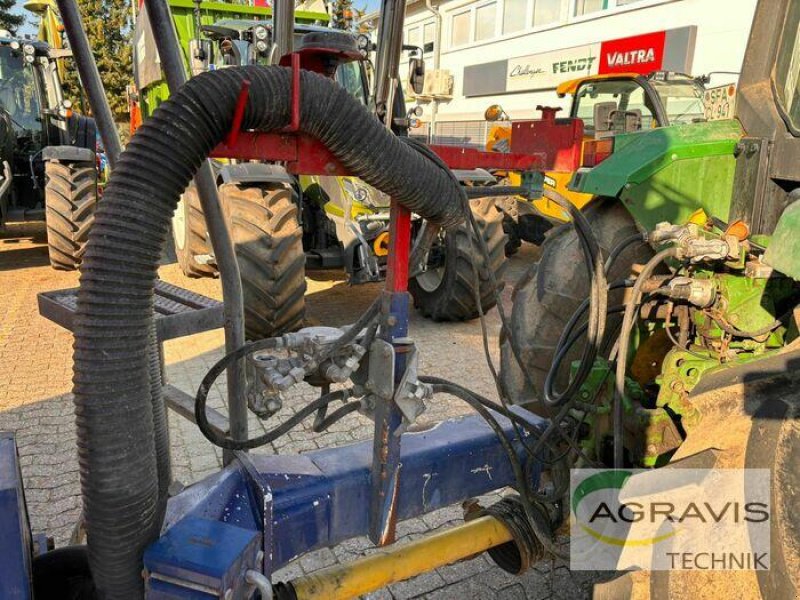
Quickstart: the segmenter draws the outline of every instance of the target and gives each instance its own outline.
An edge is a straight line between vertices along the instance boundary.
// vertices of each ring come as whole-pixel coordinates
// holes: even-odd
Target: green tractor
[[[553,233],[544,244],[542,258],[517,285],[512,317],[502,341],[502,381],[512,400],[572,424],[563,442],[572,466],[764,468],[771,470],[771,567],[762,571],[664,571],[643,578],[628,576],[608,584],[602,597],[701,598],[796,598],[800,592],[800,519],[797,512],[800,448],[799,342],[800,274],[800,3],[790,0],[761,1],[758,5],[738,87],[735,120],[683,124],[615,136],[612,154],[597,166],[576,172],[570,189],[594,196],[584,216],[598,241],[605,266],[585,269],[580,234],[568,224]],[[598,294],[599,270],[608,282],[606,314],[592,313],[588,296]],[[602,319],[606,335],[595,333]]]
[[[272,336],[298,328],[304,320],[305,271],[344,270],[351,285],[379,281],[384,278],[388,242],[389,198],[354,177],[293,177],[281,166],[253,162],[221,161],[217,165],[218,191],[233,239],[243,284],[247,336],[252,339]],[[190,14],[178,5],[172,6],[179,38],[190,73],[236,65],[272,64],[272,26],[269,9],[217,4],[210,6],[200,4],[200,11]],[[478,294],[485,312],[495,305],[495,295],[487,269],[480,269],[477,294],[472,264],[479,260],[478,244],[465,225],[462,231],[446,236],[440,232],[409,285],[417,307],[424,316],[440,321],[468,320],[479,316]],[[368,58],[372,43],[367,37],[320,27],[311,22],[315,14],[296,11],[295,48],[312,47],[323,54],[330,45],[330,73],[337,83],[364,104],[369,104],[371,63]],[[191,187],[184,195],[173,220],[174,245],[183,272],[190,277],[215,276],[216,266],[197,192]],[[137,85],[143,105],[142,114],[146,117],[168,93],[160,78],[160,71],[150,58],[146,19],[141,18],[137,40]],[[491,267],[498,282],[502,280],[505,238],[500,214],[491,198],[471,200],[472,208],[491,253]],[[395,94],[394,129],[402,134],[413,115],[406,114],[402,93]],[[482,185],[495,181],[486,172],[472,171],[460,174],[465,184]],[[421,219],[415,219],[415,235],[424,227]],[[328,15],[315,15],[318,22]]]
[[[73,270],[79,267],[93,218],[98,196],[97,178],[96,130],[93,119],[72,113],[70,102],[63,97],[56,61],[64,56],[64,51],[53,50],[43,42],[17,38],[4,31],[0,31],[0,184],[0,228],[11,222],[46,221],[50,263],[56,269]]]

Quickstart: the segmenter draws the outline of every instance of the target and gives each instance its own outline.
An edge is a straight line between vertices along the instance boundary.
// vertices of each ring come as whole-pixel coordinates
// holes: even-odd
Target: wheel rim
[[[176,246],[179,250],[183,250],[186,243],[186,230],[185,203],[184,196],[181,196],[172,219],[173,238]]]
[[[443,281],[446,265],[446,250],[445,232],[440,232],[437,242],[431,248],[425,258],[426,270],[420,273],[416,276],[416,280],[419,286],[426,292],[430,293],[439,288]]]

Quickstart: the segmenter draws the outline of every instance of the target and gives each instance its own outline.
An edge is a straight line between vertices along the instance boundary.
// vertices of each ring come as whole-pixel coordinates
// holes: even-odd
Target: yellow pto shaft
[[[359,596],[414,576],[477,554],[512,540],[512,535],[503,523],[492,516],[484,516],[456,527],[400,546],[387,548],[384,552],[359,559],[347,564],[337,565],[294,580],[288,584],[293,587],[297,600],[343,600]]]

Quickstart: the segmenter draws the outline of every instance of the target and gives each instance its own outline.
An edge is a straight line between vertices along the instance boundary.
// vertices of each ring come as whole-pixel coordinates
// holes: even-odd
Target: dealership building
[[[407,93],[408,99],[423,106],[423,128],[434,122],[438,132],[481,121],[488,105],[498,103],[513,120],[538,116],[536,105],[568,107],[569,99],[558,99],[554,88],[563,81],[593,74],[670,70],[696,75],[720,72],[712,77],[710,86],[734,82],[741,65],[757,0],[441,0],[409,0],[406,11],[405,44],[423,48],[426,65],[425,90],[417,96]],[[366,17],[376,22],[376,14]]]

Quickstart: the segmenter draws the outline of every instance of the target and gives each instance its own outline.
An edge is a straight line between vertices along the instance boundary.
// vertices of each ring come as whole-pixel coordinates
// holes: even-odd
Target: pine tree
[[[24,23],[25,19],[24,15],[17,14],[13,14],[9,11],[15,6],[15,0],[0,0],[0,29],[4,29],[10,31],[12,34],[16,32],[16,29]]]
[[[130,9],[125,0],[78,0],[78,4],[86,32],[111,109],[117,119],[127,121],[127,104],[126,89],[132,80],[132,61]],[[80,97],[80,86],[76,69],[70,67],[64,84],[65,92],[76,104]]]

